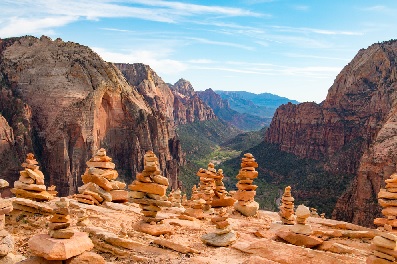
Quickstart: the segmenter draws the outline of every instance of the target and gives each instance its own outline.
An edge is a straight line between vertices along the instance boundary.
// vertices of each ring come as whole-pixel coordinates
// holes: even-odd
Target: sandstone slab
[[[85,252],[81,254],[70,259],[66,260],[65,264],[106,264],[106,262],[104,258],[100,255],[96,253],[92,252]]]
[[[205,235],[201,236],[201,240],[206,244],[211,246],[220,247],[225,247],[230,245],[234,243],[237,239],[237,238],[236,234],[232,231],[225,234],[219,234],[213,233],[203,234]]]
[[[317,246],[323,243],[323,240],[319,238],[312,236],[310,236],[299,234],[294,233],[290,231],[286,231],[280,230],[276,232],[276,235],[282,239],[294,245],[300,246],[304,246],[308,248],[312,248]]]
[[[245,216],[252,216],[256,215],[257,212],[259,208],[259,204],[255,201],[252,201],[246,205],[242,205],[238,202],[237,201],[234,205],[234,208],[239,212]]]
[[[172,249],[173,250],[184,254],[191,253],[200,253],[199,251],[184,245],[170,241],[171,240],[160,239],[156,239],[152,242],[154,243],[161,246]]]
[[[133,183],[128,186],[129,189],[133,191],[139,191],[147,193],[156,194],[162,196],[164,196],[166,193],[167,186],[158,184],[156,183],[143,183],[135,180]]]
[[[78,255],[86,251],[91,250],[94,246],[87,233],[81,232],[76,232],[72,238],[68,239],[55,239],[46,234],[41,234],[33,236],[28,242],[31,252],[37,256],[43,257],[48,260],[65,260]]]
[[[140,221],[134,225],[134,229],[137,231],[149,234],[153,236],[158,236],[167,234],[171,234],[174,232],[172,226],[168,224],[154,224],[154,225],[147,223],[143,221]]]

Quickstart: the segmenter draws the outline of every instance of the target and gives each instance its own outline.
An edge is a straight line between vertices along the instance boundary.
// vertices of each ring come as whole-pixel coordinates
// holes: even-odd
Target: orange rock
[[[133,191],[139,191],[153,194],[157,194],[161,196],[164,196],[166,193],[167,186],[154,183],[143,183],[135,180],[133,183],[128,186],[129,189]]]
[[[234,198],[237,200],[248,201],[252,200],[255,196],[256,195],[256,191],[247,191],[239,190],[235,192]]]
[[[128,200],[128,191],[124,190],[112,190],[109,192],[112,196],[112,201],[115,202],[127,202]]]
[[[319,238],[312,236],[310,236],[299,234],[294,233],[290,231],[286,231],[280,230],[276,232],[277,236],[290,243],[297,246],[304,246],[308,248],[311,248],[319,245],[323,243],[323,240]]]
[[[87,167],[104,168],[109,169],[113,169],[115,168],[115,164],[111,162],[100,162],[88,161],[86,162],[87,166]]]

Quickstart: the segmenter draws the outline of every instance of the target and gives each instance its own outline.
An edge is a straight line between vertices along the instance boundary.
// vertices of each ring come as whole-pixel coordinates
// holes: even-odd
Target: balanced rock
[[[201,239],[205,244],[218,247],[223,247],[228,246],[232,244],[236,241],[237,237],[235,233],[232,230],[228,221],[228,217],[225,208],[222,208],[219,212],[218,216],[212,218],[210,221],[216,225],[216,230],[213,232],[206,234],[204,234],[201,238]]]
[[[218,169],[217,174],[218,178],[215,179],[215,185],[214,196],[211,205],[213,207],[226,207],[233,206],[233,205],[236,201],[233,197],[232,198],[226,190],[226,187],[224,186],[223,179],[224,178],[223,171],[222,169]]]
[[[281,204],[279,213],[281,220],[283,224],[293,225],[295,223],[294,206],[294,199],[291,194],[291,187],[287,186],[285,189],[284,193],[281,200],[282,204]],[[310,211],[309,214],[310,216]]]

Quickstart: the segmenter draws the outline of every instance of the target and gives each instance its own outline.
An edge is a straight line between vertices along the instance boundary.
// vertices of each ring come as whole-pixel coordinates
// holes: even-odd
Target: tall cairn
[[[79,194],[75,194],[74,197],[78,202],[94,205],[98,205],[106,201],[121,202],[127,202],[128,198],[128,192],[125,190],[126,184],[116,180],[118,177],[118,173],[115,169],[115,165],[112,161],[112,158],[108,157],[104,148],[100,148],[90,160],[86,162],[87,168],[82,178],[84,185],[78,188]]]
[[[208,170],[200,168],[196,175],[200,177],[199,191],[202,199],[203,199],[207,202],[206,203],[204,207],[204,211],[209,212],[211,208],[212,201],[215,194],[214,192],[215,186],[215,179],[219,178],[219,177],[216,172],[216,170],[213,163],[209,163],[208,166]]]
[[[378,196],[378,202],[383,209],[382,214],[386,217],[382,218],[376,218],[373,223],[378,226],[383,227],[388,231],[397,228],[397,173],[393,173],[390,178],[385,180],[386,184],[385,189],[380,189]]]
[[[161,209],[161,207],[171,207],[171,202],[167,201],[166,191],[169,184],[168,179],[162,176],[159,167],[158,159],[152,151],[147,151],[144,157],[144,170],[136,175],[136,179],[128,187],[131,191],[130,193],[131,201],[140,205],[143,216],[143,222],[136,229],[145,233],[149,233],[147,229],[154,229],[156,224],[161,224],[164,219],[156,216]],[[150,224],[148,226],[143,223]]]
[[[223,176],[223,171],[222,169],[218,169],[217,173],[218,177],[219,178],[215,179],[215,184],[216,186],[214,191],[214,195],[212,203],[212,207],[226,207],[231,206],[235,203],[235,199],[231,197],[230,196],[225,187],[223,182],[224,174]]]
[[[279,213],[282,223],[285,224],[291,225],[295,224],[294,205],[294,199],[292,196],[291,191],[291,187],[287,186],[282,197],[282,204],[281,204]]]
[[[372,254],[368,256],[366,260],[366,264],[388,264],[397,263],[397,236],[386,232],[382,232],[373,238],[370,248],[372,250]]]
[[[14,188],[11,189],[11,192],[15,194],[16,196],[21,198],[25,198],[38,201],[46,201],[50,200],[54,198],[54,196],[47,192],[47,188],[44,184],[44,174],[40,171],[37,160],[34,158],[34,154],[28,152],[25,162],[21,164],[24,170],[20,171],[20,175],[19,180],[14,182]]]
[[[256,190],[258,186],[252,184],[254,179],[258,177],[258,173],[255,169],[258,165],[251,153],[246,153],[242,159],[241,168],[237,176],[238,182],[236,185],[238,190],[233,197],[238,200],[234,204],[234,208],[242,214],[246,216],[255,216],[259,208],[259,204],[254,200],[256,194]]]

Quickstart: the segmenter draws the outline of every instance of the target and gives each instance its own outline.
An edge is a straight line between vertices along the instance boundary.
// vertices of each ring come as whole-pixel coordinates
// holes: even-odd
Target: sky
[[[121,0],[0,0],[0,38],[14,37],[26,35],[40,36],[44,35],[78,43],[90,47],[105,60],[110,62],[139,63],[147,64],[167,83],[174,83],[183,78],[191,82],[195,90],[204,90],[208,88],[230,91],[247,91],[255,93],[272,93],[302,102],[308,101],[321,102],[326,98],[327,92],[338,74],[354,57],[359,50],[375,43],[397,38],[397,1],[341,0],[326,1],[314,0],[228,0],[209,1]]]

